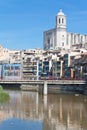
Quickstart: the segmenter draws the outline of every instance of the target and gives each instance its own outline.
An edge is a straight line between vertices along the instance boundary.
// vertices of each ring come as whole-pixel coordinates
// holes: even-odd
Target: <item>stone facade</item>
[[[71,49],[73,45],[81,44],[84,48],[87,43],[87,35],[80,34],[76,33],[67,32],[66,27],[67,29],[66,21],[66,17],[64,13],[63,13],[61,9],[58,14],[56,16],[56,27],[54,29],[48,30],[44,32],[44,50],[48,50],[53,49],[57,50],[58,49]]]

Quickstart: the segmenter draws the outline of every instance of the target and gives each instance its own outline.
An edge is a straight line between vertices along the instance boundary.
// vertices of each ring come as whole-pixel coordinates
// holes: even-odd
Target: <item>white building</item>
[[[44,50],[57,49],[72,49],[70,48],[74,45],[80,44],[79,45],[81,44],[82,48],[83,46],[84,48],[87,43],[87,35],[80,34],[76,33],[71,33],[66,31],[67,26],[66,23],[66,16],[62,11],[61,9],[58,14],[56,16],[56,27],[54,29],[48,30],[44,32]]]
[[[10,50],[6,48],[2,48],[4,47],[0,44],[0,63],[5,63],[6,61],[6,64],[9,60],[9,52]]]

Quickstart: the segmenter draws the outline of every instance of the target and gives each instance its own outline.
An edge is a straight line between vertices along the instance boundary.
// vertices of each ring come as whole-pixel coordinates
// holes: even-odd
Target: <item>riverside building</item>
[[[81,47],[85,47],[87,44],[87,35],[80,34],[76,33],[67,32],[66,16],[62,11],[61,9],[56,16],[56,27],[52,29],[48,30],[44,32],[44,50],[48,50],[52,49],[55,50],[53,49],[57,50],[64,49],[68,50],[70,49],[75,45],[80,45]]]

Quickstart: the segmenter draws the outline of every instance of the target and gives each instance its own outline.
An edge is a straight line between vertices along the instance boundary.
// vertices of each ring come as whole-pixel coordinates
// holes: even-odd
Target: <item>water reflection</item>
[[[0,119],[1,125],[4,120],[15,119],[20,119],[26,121],[40,122],[42,124],[42,128],[38,129],[39,130],[86,130],[87,128],[87,97],[85,96],[66,95],[58,94],[56,95],[50,94],[46,96],[39,95],[37,92],[29,92],[13,91],[9,91],[10,97],[10,101],[7,103],[0,104]]]

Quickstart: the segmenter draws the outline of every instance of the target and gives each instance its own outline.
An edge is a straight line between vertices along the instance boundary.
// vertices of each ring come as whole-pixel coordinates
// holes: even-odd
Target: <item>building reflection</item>
[[[36,92],[11,91],[9,92],[10,96],[10,101],[7,103],[0,104],[0,121],[2,124],[2,121],[10,118],[19,118],[25,120],[41,121],[43,124],[43,130],[67,130],[71,129],[72,130],[78,130],[76,129],[82,130],[80,129],[85,130],[87,127],[87,97],[85,96],[81,96],[69,95],[55,94],[57,95],[50,94],[46,96],[40,95]]]

